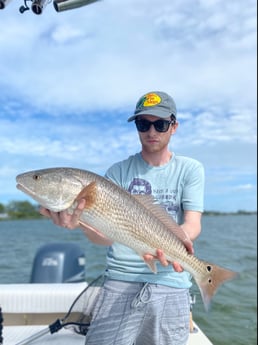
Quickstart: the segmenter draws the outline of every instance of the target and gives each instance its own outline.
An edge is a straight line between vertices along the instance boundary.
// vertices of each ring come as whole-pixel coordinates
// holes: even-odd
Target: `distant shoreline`
[[[203,215],[213,215],[211,216],[218,215],[226,215],[224,216],[231,215],[257,215],[257,211],[250,211],[238,210],[240,211],[233,212],[229,212],[213,211],[205,211],[204,210]]]
[[[248,215],[257,215],[257,211],[244,211],[230,212],[210,211],[204,211],[203,214],[205,216],[229,216]],[[46,219],[45,217],[39,214],[33,214],[33,217],[32,215],[20,214],[19,217],[16,217],[8,216],[8,214],[4,213],[0,213],[0,221],[11,220],[36,220]]]
[[[0,203],[0,220],[9,220],[30,219],[42,219],[46,218],[39,213],[39,205],[32,204],[28,201],[11,201],[8,205],[4,205]],[[256,215],[258,211],[251,211],[239,210],[235,212],[229,212],[213,211],[206,210],[202,213],[207,216],[236,215]]]

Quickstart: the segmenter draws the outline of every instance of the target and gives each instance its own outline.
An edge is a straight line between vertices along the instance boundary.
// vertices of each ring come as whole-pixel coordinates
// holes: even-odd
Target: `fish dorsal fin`
[[[137,201],[149,211],[165,225],[177,238],[183,242],[187,249],[191,252],[193,247],[192,242],[189,238],[189,236],[175,221],[160,204],[157,203],[157,202],[152,195],[131,195],[136,198]]]
[[[76,201],[77,201],[81,199],[85,199],[86,203],[86,204],[85,208],[89,208],[94,205],[96,201],[97,187],[96,181],[93,181],[84,187],[78,195],[77,194]]]

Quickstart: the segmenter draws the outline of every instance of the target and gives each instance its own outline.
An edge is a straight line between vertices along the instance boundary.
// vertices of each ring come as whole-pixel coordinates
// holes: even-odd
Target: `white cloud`
[[[255,71],[255,60],[253,54],[255,47],[255,39],[250,40],[255,34],[255,15],[247,12],[246,8],[250,8],[254,2],[250,1],[248,6],[230,1],[230,6],[221,1],[207,4],[195,1],[187,1],[188,6],[179,1],[163,1],[157,6],[155,0],[139,2],[107,0],[76,10],[55,14],[47,6],[48,11],[39,17],[29,13],[18,18],[17,23],[12,18],[4,44],[9,40],[8,49],[5,54],[4,73],[11,86],[30,102],[42,107],[51,106],[77,108],[86,107],[90,104],[85,102],[85,92],[89,99],[96,99],[99,94],[108,107],[119,102],[119,98],[125,99],[129,91],[132,100],[141,90],[160,85],[178,94],[183,104],[186,97],[189,102],[209,102],[215,99],[222,101],[239,102],[233,95],[254,83],[254,78],[250,76],[249,70]],[[243,103],[246,97],[254,99],[254,93],[250,92],[240,98]],[[22,77],[17,80],[17,71],[18,65]],[[136,89],[135,93],[127,90]]]
[[[245,185],[240,185],[235,187],[236,190],[241,190],[239,191],[244,190],[242,191],[249,190],[255,190],[255,186],[251,184],[243,184]]]
[[[215,207],[211,200],[215,194],[223,193],[226,200],[236,200],[233,190],[242,186],[255,185],[256,165],[256,70],[256,2],[252,0],[243,1],[201,0],[162,0],[158,2],[153,0],[104,0],[78,9],[57,13],[49,3],[42,15],[38,16],[29,11],[21,15],[18,11],[19,3],[12,1],[0,14],[0,48],[1,52],[0,61],[0,152],[2,164],[0,168],[0,202],[15,195],[15,174],[33,168],[62,165],[69,165],[87,168],[103,173],[112,162],[122,159],[140,149],[134,125],[125,123],[138,98],[146,91],[161,89],[170,93],[176,100],[180,126],[170,145],[177,152],[192,156],[202,161],[207,171],[207,193],[209,202]],[[248,207],[253,207],[253,189],[243,189],[250,197]],[[239,207],[234,201],[230,207]]]

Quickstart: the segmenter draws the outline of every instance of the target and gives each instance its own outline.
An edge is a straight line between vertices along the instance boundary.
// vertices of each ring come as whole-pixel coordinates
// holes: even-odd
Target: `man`
[[[86,345],[185,345],[189,336],[190,308],[189,289],[191,285],[191,278],[188,272],[184,271],[178,263],[169,264],[160,248],[157,248],[156,258],[146,252],[143,261],[132,249],[117,243],[113,243],[95,230],[90,228],[83,227],[84,232],[90,240],[96,243],[109,246],[107,257],[106,279],[95,307],[92,322],[86,337]],[[176,106],[172,97],[162,91],[148,92],[138,101],[134,114],[127,120],[135,122],[142,148],[141,152],[136,154],[121,162],[116,163],[107,170],[106,177],[133,194],[152,194],[156,200],[160,203],[182,228],[188,238],[193,242],[201,232],[201,216],[203,209],[204,175],[203,165],[194,159],[176,155],[168,149],[171,137],[175,134],[178,127]],[[41,213],[53,219],[53,223],[73,229],[78,226],[78,220],[85,203],[82,199],[72,216],[66,212],[54,213],[42,208]],[[146,263],[150,263],[154,259],[158,260],[158,274],[152,273]],[[187,246],[188,252],[193,253],[192,247]]]

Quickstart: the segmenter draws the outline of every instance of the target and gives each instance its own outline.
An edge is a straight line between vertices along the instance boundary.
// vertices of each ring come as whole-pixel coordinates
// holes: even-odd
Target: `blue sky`
[[[257,110],[256,105],[257,81],[256,76],[257,64],[257,7],[255,0],[162,0],[103,0],[82,8],[56,13],[51,2],[40,16],[28,11],[21,15],[19,8],[24,1],[12,0],[0,14],[0,171],[0,202],[5,204],[13,200],[31,200],[16,189],[15,176],[23,171],[56,166],[69,166],[81,168],[103,174],[110,165],[140,150],[137,134],[133,123],[127,123],[127,119],[133,111],[137,100],[145,92],[159,90],[167,92],[175,99],[178,110],[179,129],[169,145],[175,153],[194,157],[203,163],[206,171],[205,209],[223,211],[256,210],[257,171],[256,166],[257,140]]]

